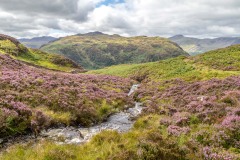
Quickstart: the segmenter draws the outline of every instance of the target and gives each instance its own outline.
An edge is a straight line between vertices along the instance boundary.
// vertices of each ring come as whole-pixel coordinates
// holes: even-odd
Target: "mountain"
[[[176,57],[180,55],[189,55],[181,49],[178,45],[172,42],[167,39],[158,37],[148,37],[144,36],[134,37],[124,37],[117,35],[109,35],[99,32],[92,32],[85,34],[80,34],[72,36],[65,37],[55,41],[47,44],[41,47],[41,50],[46,51],[52,53],[57,53],[65,56],[73,60],[82,66],[87,69],[95,69],[118,64],[135,63],[140,63],[147,62],[156,61],[173,57]]]
[[[30,39],[26,38],[17,39],[21,42],[21,43],[30,48],[38,49],[39,48],[43,45],[48,43],[57,39],[57,38],[49,36],[44,36],[42,37],[35,37]]]
[[[195,55],[220,48],[224,48],[232,45],[239,44],[240,44],[240,37],[223,37],[212,39],[200,39],[188,37],[186,37],[182,35],[177,35],[170,38],[169,39],[174,42],[181,46],[185,51],[192,55]]]
[[[84,71],[83,68],[71,60],[62,56],[55,54],[51,54],[41,51],[37,49],[30,49],[26,47],[22,44],[16,39],[12,37],[6,35],[0,34],[0,54],[6,54],[11,56],[12,58],[23,61],[25,63],[39,67],[55,70],[70,72],[80,72]]]

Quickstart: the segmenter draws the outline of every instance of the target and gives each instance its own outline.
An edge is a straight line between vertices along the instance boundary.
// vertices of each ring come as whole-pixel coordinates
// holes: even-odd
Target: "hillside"
[[[85,77],[81,82],[89,82],[90,77],[92,79],[90,83],[95,82],[97,88],[91,88],[96,91],[98,87],[112,89],[112,87],[118,87],[116,92],[121,91],[119,97],[123,104],[132,99],[132,101],[142,102],[144,107],[142,113],[135,123],[131,131],[124,133],[119,133],[115,131],[103,131],[97,135],[88,143],[81,145],[60,145],[47,141],[41,141],[34,145],[30,143],[26,145],[16,145],[7,152],[3,154],[0,158],[9,160],[15,157],[25,159],[34,159],[38,160],[47,159],[116,159],[122,160],[137,159],[190,160],[240,160],[240,154],[239,146],[240,136],[240,110],[239,106],[240,102],[240,68],[239,64],[240,44],[226,48],[213,51],[193,57],[182,56],[162,61],[140,64],[114,66],[94,71],[87,72],[87,74],[77,75],[72,79],[69,75],[65,75],[72,80]],[[141,87],[128,99],[122,94],[130,83],[129,79],[121,79],[114,77],[113,81],[104,81],[104,85],[111,85],[107,87],[102,86],[103,78],[97,74],[113,75],[132,78],[139,81]],[[88,94],[94,94],[92,98],[95,96],[103,96],[113,98],[107,91],[102,94],[90,91],[85,94],[89,98]],[[67,107],[71,113],[75,113],[75,109]],[[72,93],[63,91],[65,96],[70,96],[65,93]],[[93,109],[96,103],[92,103]],[[89,73],[94,75],[89,77]],[[67,105],[71,102],[67,100]],[[78,113],[83,116],[88,111],[83,114]],[[40,158],[37,153],[41,153]],[[91,111],[90,116],[94,115]],[[64,98],[65,101],[70,98]],[[228,61],[232,63],[224,63]],[[102,112],[105,113],[103,108]]]
[[[5,54],[0,54],[0,89],[0,139],[15,135],[23,134],[39,131],[45,128],[53,127],[60,124],[68,126],[71,125],[76,125],[89,126],[102,121],[110,114],[125,107],[126,103],[130,104],[131,100],[126,96],[131,86],[132,81],[128,79],[119,78],[108,76],[99,76],[91,75],[73,74],[61,72],[56,72],[44,69],[32,67]]]
[[[175,79],[176,78],[180,78],[184,80],[189,81],[207,80],[213,78],[222,78],[227,77],[233,75],[238,75],[240,70],[240,61],[239,57],[240,53],[240,45],[235,45],[229,47],[208,52],[197,56],[191,57],[182,56],[161,61],[149,63],[128,65],[120,65],[109,67],[102,69],[88,72],[90,73],[99,74],[106,74],[125,77],[131,77],[137,80],[141,81],[145,80],[146,81],[154,81],[161,82]]]
[[[39,49],[41,46],[46,44],[57,39],[57,38],[49,36],[45,36],[41,37],[27,38],[25,38],[18,39],[19,41],[20,42],[26,46],[30,48]]]
[[[182,35],[178,35],[170,38],[169,39],[174,42],[181,46],[185,51],[192,55],[196,55],[202,53],[212,50],[223,48],[233,45],[238,44],[240,44],[240,38],[238,37],[223,37],[211,39],[200,39],[188,37],[186,37]]]
[[[87,69],[96,69],[118,64],[137,63],[149,62],[156,61],[173,57],[176,57],[180,55],[189,55],[182,50],[179,46],[165,38],[140,36],[138,37],[124,37],[117,35],[110,35],[104,34],[100,32],[91,32],[93,33],[81,34],[77,34],[79,35],[65,37],[50,43],[41,47],[41,50],[46,51],[52,53],[57,53],[65,56],[73,60],[82,66]]]
[[[5,35],[0,34],[0,50],[1,54],[7,54],[16,59],[35,66],[42,67],[55,70],[71,72],[71,71],[78,72],[82,72],[84,69],[71,60],[62,56],[55,54],[49,54],[45,52],[35,49],[29,49],[27,48],[17,40],[15,38]]]

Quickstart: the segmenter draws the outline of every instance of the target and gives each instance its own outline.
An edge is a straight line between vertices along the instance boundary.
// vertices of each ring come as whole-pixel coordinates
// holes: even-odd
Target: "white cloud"
[[[208,30],[215,33],[228,34],[237,34],[235,29],[231,27],[225,26],[211,26],[207,28],[209,29]]]
[[[37,36],[45,34],[47,35],[56,34],[56,31],[64,35],[79,33],[83,33],[96,30],[112,34],[131,35],[136,35],[169,36],[179,34],[190,35],[200,37],[236,36],[236,34],[240,32],[240,1],[238,0],[179,0],[125,0],[125,3],[114,3],[110,5],[99,5],[99,3],[105,0],[53,0],[50,4],[48,0],[37,1],[29,0],[22,0],[20,4],[14,5],[18,0],[0,0],[0,31],[15,36]]]

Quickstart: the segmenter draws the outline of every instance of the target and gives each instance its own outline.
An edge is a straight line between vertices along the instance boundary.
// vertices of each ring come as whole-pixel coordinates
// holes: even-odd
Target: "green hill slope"
[[[45,52],[35,49],[28,49],[17,40],[9,36],[0,34],[0,53],[3,54],[7,54],[16,59],[35,66],[55,70],[70,72],[73,71],[78,72],[82,72],[83,68],[71,60],[59,55],[53,54],[49,54]]]
[[[217,50],[208,52],[204,54],[193,57],[188,57],[182,56],[157,62],[146,63],[142,64],[124,65],[118,65],[102,69],[88,72],[95,74],[106,74],[125,77],[131,77],[136,79],[140,81],[144,80],[153,81],[163,81],[175,79],[180,78],[184,80],[189,81],[205,80],[213,78],[222,78],[227,77],[233,75],[238,75],[240,72],[240,45],[235,45],[227,48]]]
[[[189,55],[181,49],[178,45],[172,42],[167,39],[158,37],[147,37],[143,36],[135,37],[122,37],[118,35],[109,35],[98,32],[92,32],[94,33],[82,34],[65,37],[50,43],[42,47],[41,50],[46,51],[52,53],[56,53],[61,54],[73,60],[82,66],[87,69],[96,69],[118,64],[137,63],[149,62],[156,61],[173,57],[176,57],[180,55]]]

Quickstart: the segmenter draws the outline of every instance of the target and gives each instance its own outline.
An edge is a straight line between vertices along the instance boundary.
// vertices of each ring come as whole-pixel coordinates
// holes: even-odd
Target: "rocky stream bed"
[[[33,142],[45,139],[53,141],[58,144],[80,144],[84,143],[88,141],[95,135],[105,130],[115,130],[121,133],[129,131],[132,127],[134,123],[134,119],[141,113],[142,109],[142,104],[138,102],[135,102],[135,106],[124,111],[119,112],[114,114],[109,117],[107,121],[100,124],[88,128],[80,127],[66,127],[54,128],[43,131],[40,134],[36,139],[33,135],[26,135],[13,138],[5,140],[0,140],[0,149],[3,150],[7,148],[12,145],[17,144],[30,142],[34,141]],[[128,95],[129,96],[133,93],[138,89],[139,85],[133,85]]]

